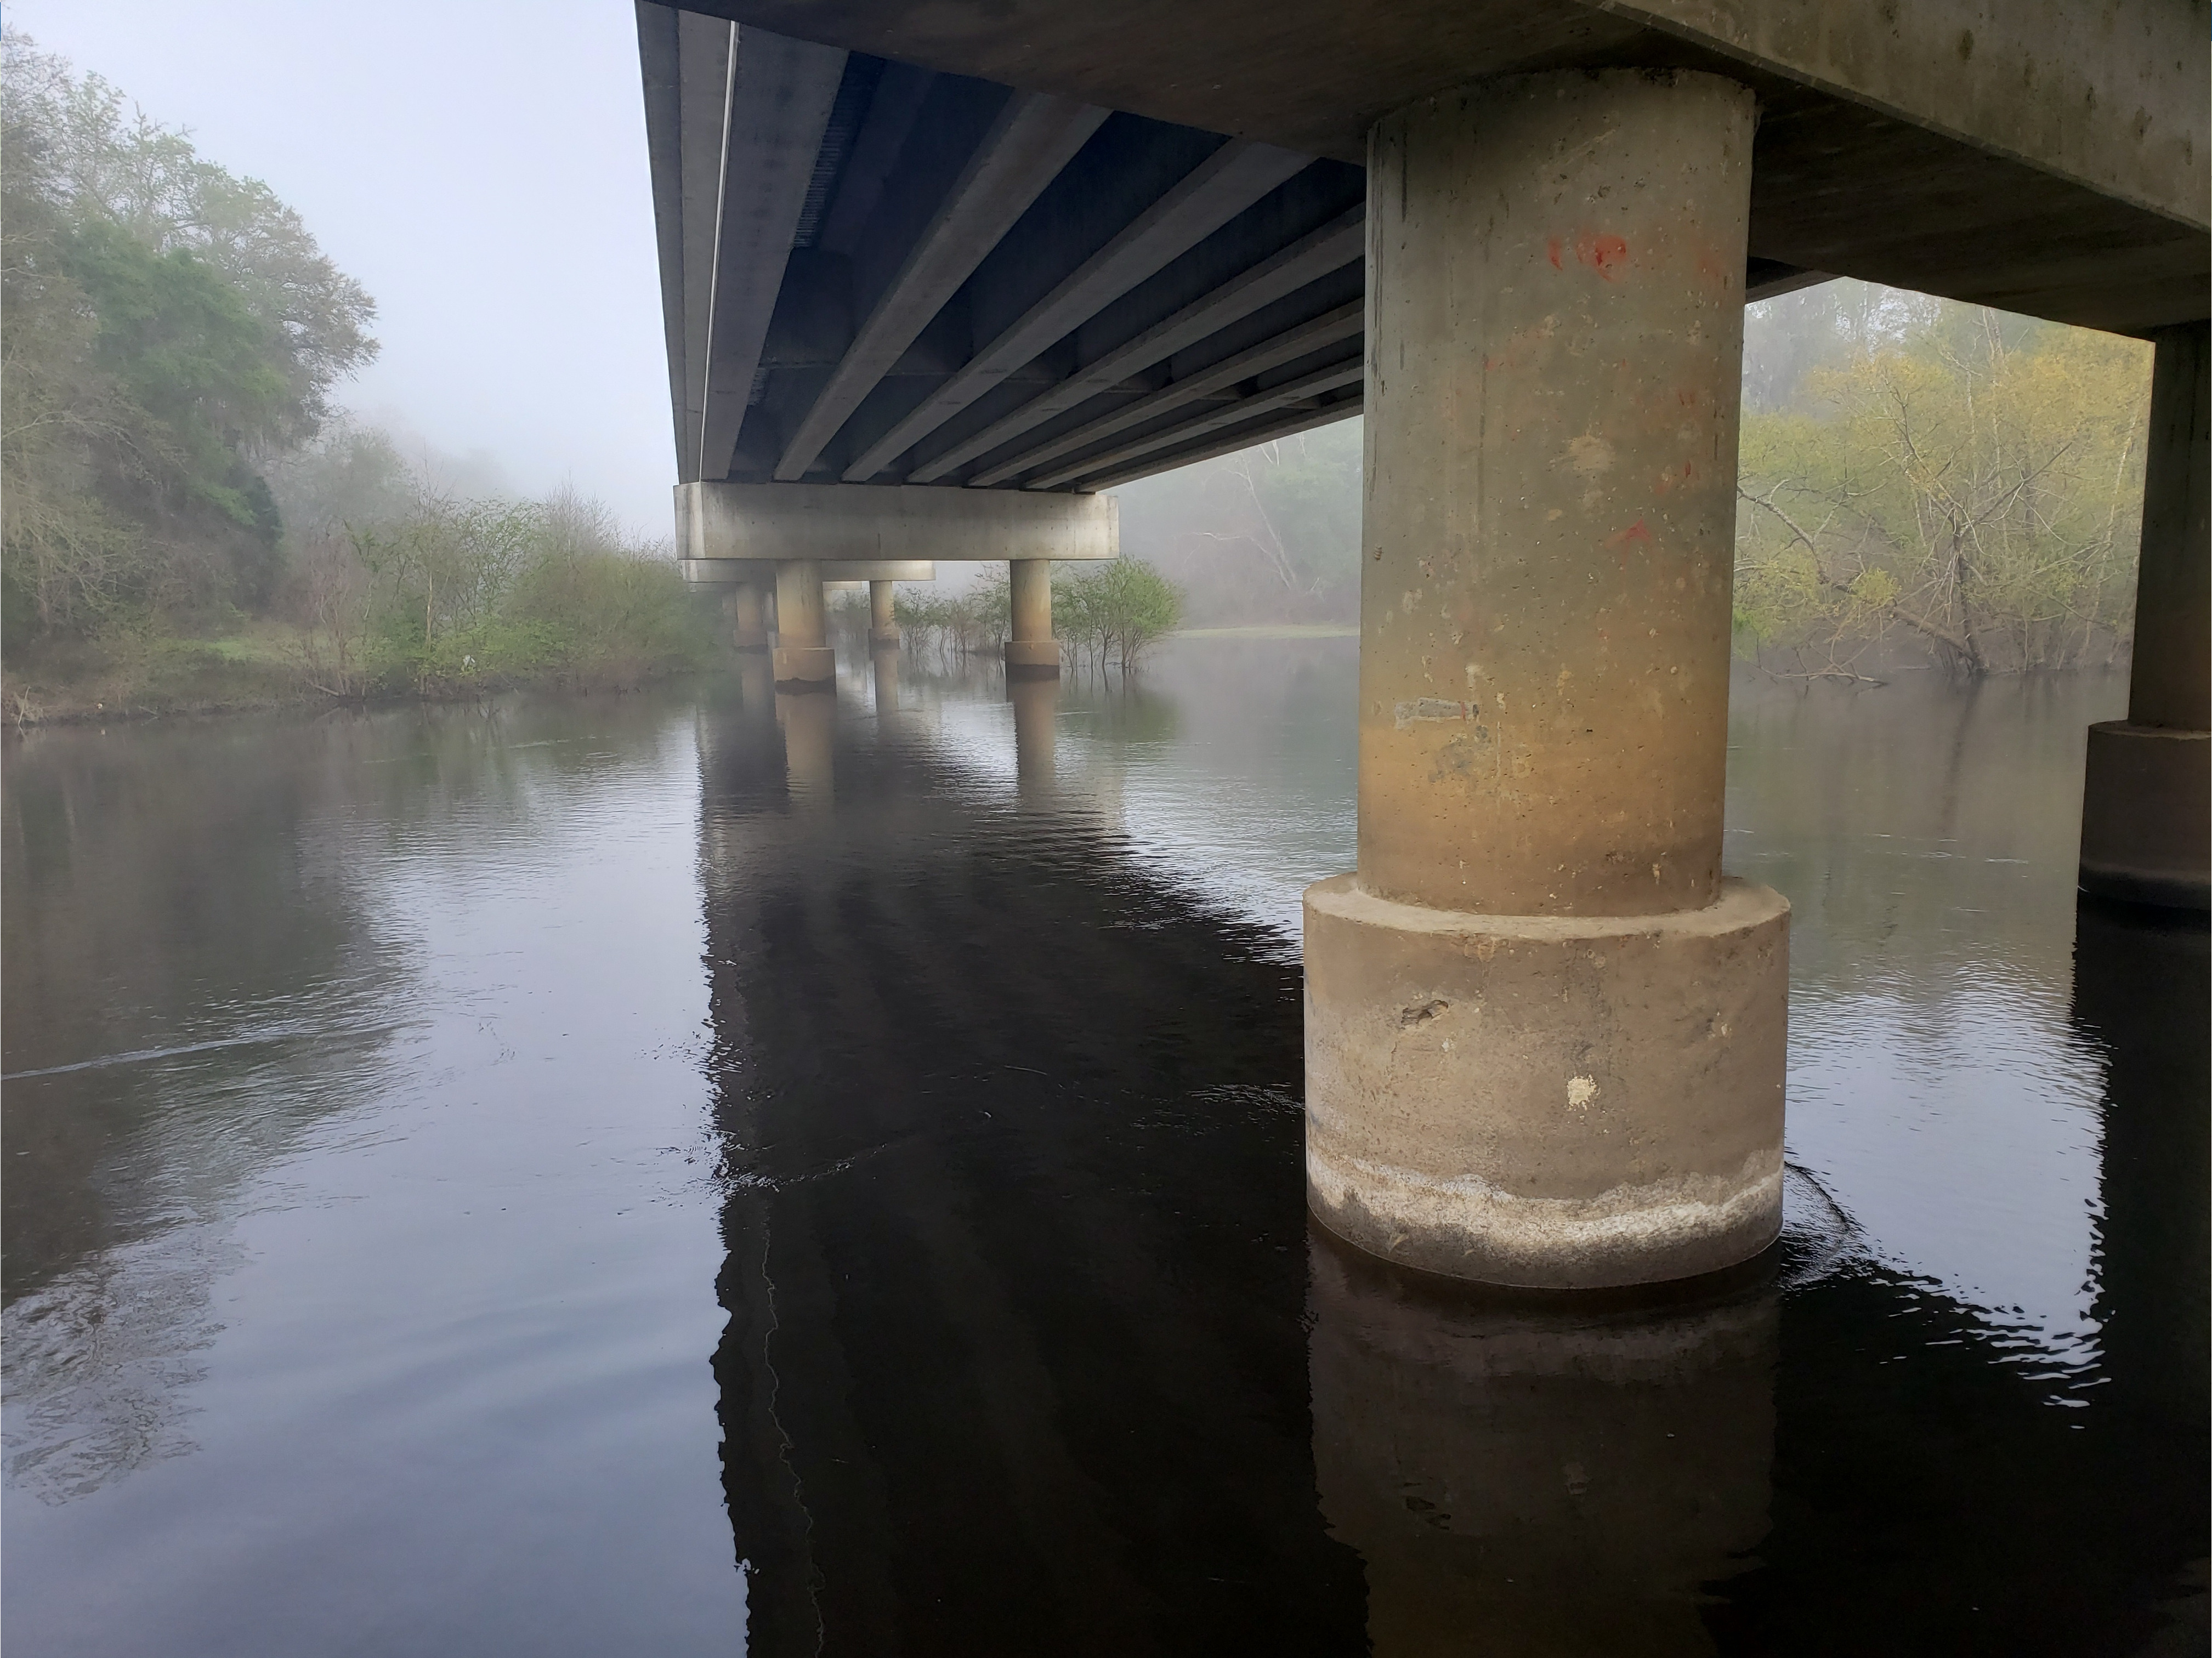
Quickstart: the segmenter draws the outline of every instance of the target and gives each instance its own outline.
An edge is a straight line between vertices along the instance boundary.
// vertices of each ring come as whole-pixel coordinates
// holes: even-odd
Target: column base
[[[737,652],[750,653],[765,653],[771,649],[769,636],[765,630],[735,629],[732,634],[732,646]]]
[[[836,668],[834,648],[826,647],[779,647],[772,653],[775,688],[781,691],[832,690],[835,687]]]
[[[901,634],[896,628],[884,630],[872,630],[869,635],[869,644],[872,651],[896,651],[901,647],[902,641]]]
[[[2103,897],[2174,908],[2205,910],[2212,907],[2212,732],[2112,721],[2088,727],[2079,878],[2081,890]]]
[[[1008,678],[1038,679],[1057,677],[1060,671],[1060,651],[1057,640],[1048,639],[1035,641],[1009,641],[1004,649]]]
[[[1428,1272],[1502,1285],[1571,1290],[1658,1282],[1716,1271],[1755,1256],[1778,1236],[1781,1218],[1789,903],[1769,888],[1729,878],[1707,908],[1637,917],[1498,916],[1437,910],[1373,897],[1346,875],[1305,891],[1307,1182],[1310,1208],[1330,1231],[1371,1254]]]

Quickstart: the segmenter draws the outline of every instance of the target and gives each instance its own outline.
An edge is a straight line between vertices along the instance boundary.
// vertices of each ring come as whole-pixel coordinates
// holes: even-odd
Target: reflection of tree
[[[334,1117],[377,1101],[391,1087],[393,1032],[412,1018],[421,916],[397,896],[438,880],[440,847],[480,845],[486,823],[574,810],[562,781],[592,782],[599,742],[574,742],[578,706],[524,704],[510,712],[444,708],[301,721],[260,720],[31,733],[10,754],[0,812],[0,954],[9,985],[0,1018],[5,1058],[8,1200],[0,1211],[9,1417],[8,1478],[18,1487],[60,1501],[190,1444],[183,1425],[201,1352],[217,1330],[213,1288],[236,1260],[231,1231],[246,1205],[270,1199],[269,1171]],[[634,698],[584,712],[599,732],[659,726],[664,713]]]

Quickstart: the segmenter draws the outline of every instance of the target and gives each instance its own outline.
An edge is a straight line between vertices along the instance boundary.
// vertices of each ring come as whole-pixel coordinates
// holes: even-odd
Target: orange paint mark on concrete
[[[1625,552],[1630,544],[1638,542],[1649,544],[1652,543],[1653,538],[1644,520],[1640,519],[1632,525],[1609,536],[1603,544],[1606,549]]]
[[[1554,270],[1563,270],[1561,242],[1558,236],[1548,239],[1547,249],[1550,262]]]
[[[1607,281],[1616,280],[1616,270],[1628,262],[1628,248],[1625,240],[1616,235],[1583,232],[1577,237],[1575,252],[1577,259]]]

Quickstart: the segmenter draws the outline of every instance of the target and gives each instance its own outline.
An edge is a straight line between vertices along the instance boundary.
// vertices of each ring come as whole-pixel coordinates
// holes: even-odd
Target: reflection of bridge
[[[2158,339],[2131,720],[2093,734],[2083,876],[2126,897],[2204,907],[2208,832],[2207,113],[2203,10],[2152,1],[1758,5],[1738,0],[1390,0],[1371,6],[1148,0],[1102,10],[1042,1],[698,0],[718,15],[639,7],[687,571],[730,586],[743,642],[764,647],[762,585],[775,574],[780,686],[829,683],[822,574],[890,574],[887,560],[1007,559],[1013,574],[1010,671],[1052,674],[1049,561],[1113,556],[1112,484],[1358,412],[1367,416],[1358,872],[1308,896],[1308,1192],[1330,1227],[1374,1252],[1464,1277],[1583,1286],[1698,1273],[1759,1251],[1779,1224],[1787,903],[1719,870],[1742,301],[1836,272]]]
[[[729,1138],[719,1380],[726,1496],[746,1579],[749,1652],[1800,1653],[2134,1651],[2203,1546],[2204,937],[2085,905],[2073,1020],[2115,1054],[2105,1079],[2103,1152],[2075,1169],[2094,1192],[2100,1362],[2079,1376],[1909,1251],[1896,1267],[1798,1212],[1789,1257],[1666,1296],[1557,1297],[1464,1292],[1370,1262],[1308,1230],[1297,1194],[1299,986],[1270,938],[1176,890],[1121,832],[1084,811],[1098,777],[1064,767],[1060,799],[963,766],[918,714],[830,726],[830,697],[712,712],[700,720],[701,845],[717,1123]],[[1932,927],[1905,950],[1906,980],[1945,977]],[[2002,1201],[2004,1181],[1984,1164],[1956,1196]],[[2022,920],[2065,971],[2044,899]],[[1813,831],[1773,837],[1831,872]],[[1986,870],[1961,898],[2019,889]],[[1843,902],[1869,924],[1884,908],[1863,890]],[[1936,1000],[1903,1017],[1942,1023]]]

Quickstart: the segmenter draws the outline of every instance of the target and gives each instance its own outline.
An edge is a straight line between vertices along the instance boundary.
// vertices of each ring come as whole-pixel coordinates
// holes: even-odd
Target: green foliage
[[[1144,560],[1126,556],[1084,567],[1061,566],[1056,570],[1054,592],[1054,630],[1066,649],[1101,666],[1115,661],[1125,673],[1135,666],[1144,652],[1180,623],[1183,598],[1178,589]]]
[[[564,494],[543,501],[458,501],[424,493],[397,519],[322,536],[299,562],[288,598],[301,629],[296,661],[305,680],[326,694],[352,697],[404,691],[440,695],[551,678],[598,686],[628,685],[657,674],[705,665],[715,651],[712,619],[692,599],[674,562],[655,550],[627,543],[605,507]]]
[[[1826,353],[1799,366],[1784,405],[1746,412],[1741,450],[1735,617],[1740,647],[1758,660],[1781,653],[1812,672],[1848,675],[1874,646],[1903,637],[1966,674],[2070,666],[2112,657],[2130,635],[2150,354],[2142,343],[1876,289],[1871,301],[1833,303]]]
[[[0,39],[0,574],[11,646],[40,636],[113,631],[158,614],[180,619],[265,603],[281,577],[280,516],[263,476],[270,459],[313,436],[327,416],[330,386],[373,357],[368,297],[322,255],[296,216],[258,181],[239,179],[198,156],[185,137],[125,114],[123,96],[94,76],[80,78],[12,29]]]

